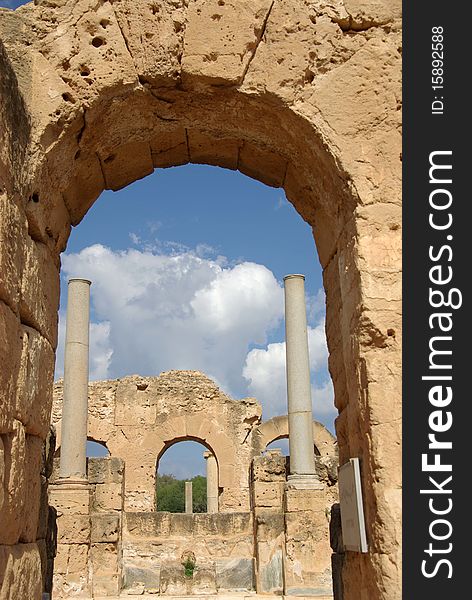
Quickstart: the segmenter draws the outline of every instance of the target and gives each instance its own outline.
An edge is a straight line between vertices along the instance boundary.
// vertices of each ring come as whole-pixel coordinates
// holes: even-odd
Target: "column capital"
[[[289,274],[283,277],[284,281],[288,280],[289,279],[300,279],[305,280],[305,275],[301,274]]]
[[[71,278],[68,280],[68,284],[75,282],[81,282],[90,285],[92,284],[91,280],[90,280],[83,278]]]

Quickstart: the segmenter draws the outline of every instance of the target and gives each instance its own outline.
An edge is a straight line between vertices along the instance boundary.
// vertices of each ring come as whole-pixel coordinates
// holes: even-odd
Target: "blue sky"
[[[0,7],[15,9],[22,5],[27,4],[28,2],[20,0],[0,0]]]

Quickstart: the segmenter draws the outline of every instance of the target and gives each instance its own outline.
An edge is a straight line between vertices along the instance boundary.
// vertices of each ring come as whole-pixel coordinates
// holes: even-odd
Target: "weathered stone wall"
[[[208,514],[173,514],[166,512],[125,512],[124,505],[127,472],[124,461],[112,457],[88,459],[88,473],[89,489],[72,484],[56,483],[59,463],[57,457],[49,491],[50,502],[57,512],[57,542],[54,562],[53,593],[56,598],[117,596],[123,590],[130,595],[146,593],[177,596],[256,591],[263,594],[316,595],[321,598],[332,598],[328,520],[331,505],[337,500],[337,487],[325,471],[321,473],[323,490],[290,490],[287,486],[288,459],[277,450],[271,450],[253,459],[250,479],[251,511]],[[192,570],[191,577],[185,571],[185,563],[190,559]]]
[[[253,460],[251,473],[255,530],[256,579],[258,592],[264,594],[281,594],[297,596],[312,596],[332,598],[331,554],[329,534],[329,518],[331,507],[338,500],[337,479],[330,471],[320,469],[321,463],[317,465],[320,479],[324,485],[322,489],[292,489],[286,480],[288,469],[288,460],[277,450],[271,450]]]
[[[88,458],[87,465],[89,487],[56,485],[59,463],[55,459],[55,468],[50,482],[49,501],[57,512],[57,547],[54,562],[53,591],[55,598],[116,596],[121,588],[121,559],[122,553],[121,528],[124,500],[124,462],[119,458]]]
[[[237,169],[270,185],[283,187],[301,216],[313,227],[327,295],[326,325],[337,408],[340,414],[336,424],[341,463],[354,456],[361,457],[369,554],[347,556],[342,572],[349,600],[365,597],[394,600],[401,595],[401,468],[401,286],[400,145],[401,3],[397,0],[337,0],[333,2],[297,0],[155,0],[100,2],[89,0],[39,0],[14,11],[0,9],[0,375],[1,404],[0,520],[9,524],[0,537],[9,572],[26,571],[20,591],[14,591],[10,574],[3,584],[11,595],[37,597],[38,548],[34,522],[40,494],[38,458],[49,420],[59,287],[59,253],[64,249],[72,224],[78,223],[104,188],[118,189],[157,168],[198,161]]]
[[[112,456],[120,458],[126,457],[125,509],[129,511],[149,511],[155,509],[155,473],[158,459],[173,443],[187,439],[199,441],[212,451],[218,462],[220,496],[219,501],[220,511],[249,511],[249,468],[254,451],[252,445],[252,432],[260,422],[262,409],[255,399],[233,400],[219,390],[215,383],[201,373],[192,371],[171,371],[156,377],[145,377],[133,376],[114,381],[92,382],[89,386],[89,413],[88,434],[91,439],[104,443]],[[53,422],[57,427],[58,446],[61,440],[62,383],[58,382],[54,387]]]
[[[145,592],[160,591],[161,595],[183,596],[233,591],[250,591],[254,589],[254,533],[251,513],[187,514],[158,513],[125,513],[123,533],[123,576],[125,589],[135,589],[143,586]],[[196,568],[191,578],[185,576],[184,563],[189,555]]]

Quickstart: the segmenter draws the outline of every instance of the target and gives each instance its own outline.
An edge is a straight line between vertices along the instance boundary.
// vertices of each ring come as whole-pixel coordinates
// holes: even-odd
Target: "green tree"
[[[193,511],[196,513],[203,513],[207,512],[207,481],[205,477],[199,475],[195,477],[191,480],[193,484]]]
[[[157,475],[156,480],[156,505],[158,511],[167,511],[175,513],[183,513],[185,510],[185,480],[177,480],[174,475]],[[202,476],[197,476],[190,480],[193,482],[193,511],[196,513],[203,513],[207,511],[206,478]]]

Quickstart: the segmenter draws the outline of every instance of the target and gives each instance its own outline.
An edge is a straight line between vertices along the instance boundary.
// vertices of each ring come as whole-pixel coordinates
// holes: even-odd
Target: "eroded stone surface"
[[[170,166],[194,160],[238,169],[271,185],[282,186],[299,213],[313,228],[324,276],[327,301],[326,325],[336,403],[340,413],[336,425],[341,463],[353,456],[361,457],[366,519],[371,550],[366,557],[351,556],[342,566],[345,591],[351,600],[362,597],[395,599],[401,597],[400,504],[401,473],[399,456],[401,367],[400,163],[401,55],[400,2],[381,0],[320,0],[232,1],[124,0],[97,4],[91,0],[39,1],[12,11],[0,8],[0,266],[5,277],[0,284],[0,347],[1,359],[0,380],[1,398],[0,427],[5,465],[14,464],[14,472],[4,476],[4,499],[0,522],[24,503],[26,467],[11,439],[21,427],[41,438],[43,417],[48,411],[49,394],[43,386],[36,397],[39,416],[35,419],[24,403],[17,406],[22,327],[32,328],[54,348],[56,344],[59,252],[65,247],[72,223],[78,223],[105,187],[117,188],[150,172],[153,166]],[[145,505],[146,490],[137,489],[133,503]],[[125,146],[134,150],[133,159],[124,167]],[[17,525],[8,523],[9,540],[18,537]],[[228,505],[238,505],[239,492],[227,496]],[[232,465],[221,473],[229,480],[235,476]],[[10,498],[5,481],[18,482]],[[153,418],[145,406],[139,419]],[[201,31],[207,34],[204,48]]]

